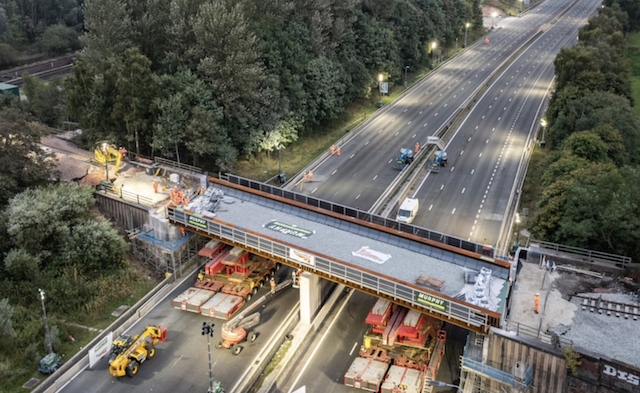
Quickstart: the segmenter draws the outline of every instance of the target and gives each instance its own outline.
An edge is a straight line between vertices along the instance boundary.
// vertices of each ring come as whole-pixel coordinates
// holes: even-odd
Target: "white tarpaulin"
[[[352,255],[358,257],[363,258],[376,263],[382,264],[391,258],[391,255],[387,254],[377,251],[373,250],[366,246],[363,246],[358,251],[352,252]]]
[[[109,353],[113,340],[113,332],[109,332],[106,336],[91,349],[89,351],[89,363],[90,361],[89,367],[90,369],[103,357]]]

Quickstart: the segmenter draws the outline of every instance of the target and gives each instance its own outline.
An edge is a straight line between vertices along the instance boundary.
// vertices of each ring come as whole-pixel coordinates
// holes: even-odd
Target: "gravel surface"
[[[640,359],[637,355],[640,350],[640,342],[637,338],[637,333],[640,329],[640,320],[627,319],[613,315],[609,316],[581,309],[582,298],[573,298],[571,302],[577,307],[574,319],[569,329],[563,336],[573,341],[574,345],[636,367],[640,367]],[[598,298],[601,294],[604,300],[626,303],[634,303],[630,296],[622,294],[583,293],[582,295]]]

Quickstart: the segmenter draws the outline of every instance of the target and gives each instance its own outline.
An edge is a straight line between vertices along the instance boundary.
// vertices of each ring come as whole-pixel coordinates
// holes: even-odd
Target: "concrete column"
[[[310,325],[312,320],[316,313],[320,305],[321,295],[321,291],[320,278],[308,272],[304,272],[299,279],[300,289],[299,287],[300,295],[300,318],[302,323],[305,324]]]

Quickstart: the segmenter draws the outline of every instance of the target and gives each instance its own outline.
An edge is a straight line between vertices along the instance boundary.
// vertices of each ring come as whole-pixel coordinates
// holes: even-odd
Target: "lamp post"
[[[545,137],[547,122],[545,118],[542,118],[541,120],[541,124],[543,133],[542,138],[540,142],[540,147],[543,148],[544,148],[546,144]]]
[[[212,371],[212,366],[210,344],[210,337],[213,337],[215,324],[211,323],[203,322],[202,329],[202,335],[205,335],[207,338],[208,358],[209,368],[209,375],[210,385],[207,393],[215,393],[220,392],[221,387],[219,382],[214,383]]]
[[[377,104],[378,109],[379,108],[382,107],[382,86],[383,76],[381,73],[378,75],[379,89],[379,100]]]
[[[406,88],[407,85],[407,71],[409,68],[409,66],[405,66],[404,69],[404,84]]]
[[[286,181],[286,177],[285,173],[283,173],[281,166],[281,151],[284,147],[280,143],[278,146],[278,166],[279,166],[277,179],[280,184],[284,184]]]
[[[519,242],[520,228],[519,228],[521,221],[519,213],[516,213],[515,218],[517,234],[516,237],[516,246],[519,246]]]
[[[435,50],[437,46],[437,44],[435,41],[431,43],[432,55],[432,69],[435,68]]]
[[[53,353],[49,327],[48,322],[45,305],[44,301],[45,297],[45,294],[43,290],[39,288],[38,290],[41,299],[44,317],[46,333],[46,337],[48,350],[50,354]]]
[[[467,22],[465,25],[465,35],[463,48],[466,48],[467,44],[467,36],[468,28],[470,27],[470,23]]]
[[[109,182],[108,165],[108,144],[107,142],[103,142],[101,145],[101,149],[103,153],[103,155],[105,166],[105,178],[106,182]]]
[[[495,19],[497,16],[497,12],[493,12],[492,15],[492,24],[491,29],[493,29],[495,25]]]
[[[519,2],[519,16],[521,16],[523,3],[523,0],[518,0]]]

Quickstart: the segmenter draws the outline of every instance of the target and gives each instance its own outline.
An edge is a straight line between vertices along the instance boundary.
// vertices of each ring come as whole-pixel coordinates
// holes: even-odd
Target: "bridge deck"
[[[456,320],[458,324],[473,326],[485,330],[498,324],[504,309],[507,290],[508,269],[491,264],[484,260],[426,245],[420,242],[373,228],[353,219],[342,219],[255,192],[250,189],[242,190],[239,186],[229,187],[216,183],[215,188],[224,192],[214,213],[202,209],[202,203],[209,200],[204,197],[195,198],[186,208],[172,207],[168,208],[170,221],[207,235],[258,249],[271,257],[276,256],[289,265],[299,266],[328,278],[339,279],[358,288],[366,287],[370,292],[384,295],[395,301],[402,300],[414,308]],[[478,271],[483,267],[491,269],[492,275],[489,286],[488,309],[473,305],[456,297],[462,294],[474,295],[474,285],[466,283],[465,272]],[[416,285],[416,280],[421,276],[429,276],[446,282],[440,291]]]

